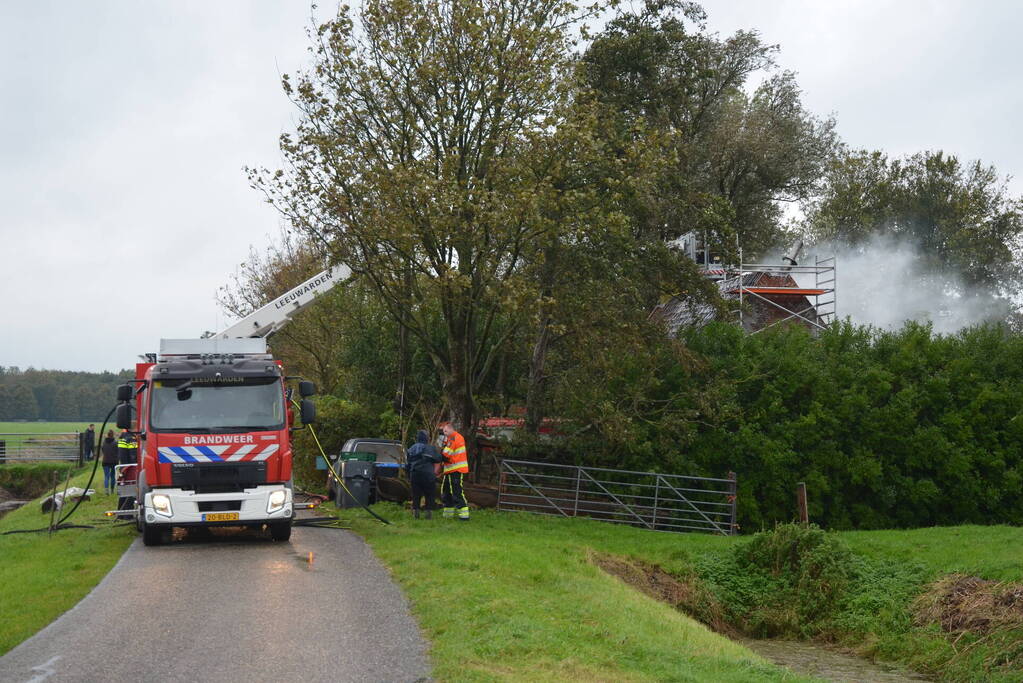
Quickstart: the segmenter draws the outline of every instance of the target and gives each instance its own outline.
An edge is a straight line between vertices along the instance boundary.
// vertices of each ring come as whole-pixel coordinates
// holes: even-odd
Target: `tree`
[[[0,384],[0,421],[6,421],[15,419],[17,412],[17,406],[15,402],[15,398],[12,392],[7,386]]]
[[[25,378],[31,382],[31,390],[35,397],[33,404],[37,406],[39,419],[53,419],[54,407],[57,391],[57,385],[53,377],[48,372],[30,369],[26,374]]]
[[[56,392],[52,410],[49,416],[51,420],[60,421],[75,421],[79,419],[80,415],[80,407],[77,392],[71,386],[63,385],[58,388]]]
[[[779,202],[796,202],[810,197],[836,146],[833,119],[817,120],[802,107],[799,89],[791,72],[777,72],[774,59],[778,47],[763,44],[755,32],[740,31],[723,40],[706,32],[704,12],[697,4],[680,0],[647,0],[642,12],[622,14],[611,21],[585,53],[587,82],[621,115],[624,127],[642,126],[645,135],[660,135],[664,157],[671,160],[658,182],[658,190],[635,210],[650,232],[668,240],[694,229],[714,236],[723,252],[734,256],[735,237],[750,254],[761,253],[784,235]],[[750,96],[746,92],[747,80],[758,71],[771,74]]]
[[[564,75],[571,73],[572,27],[581,14],[573,3],[564,1],[370,0],[357,12],[358,27],[346,11],[316,29],[315,67],[294,81],[285,76],[283,85],[301,112],[297,131],[280,139],[288,170],[251,172],[252,182],[297,228],[369,283],[394,319],[429,356],[441,378],[444,395],[455,420],[471,442],[475,429],[477,392],[515,329],[517,312],[529,298],[530,284],[521,275],[522,260],[542,236],[560,226],[546,219],[538,198],[549,196],[560,159],[549,154],[572,94]],[[568,133],[585,140],[585,131],[577,127]],[[438,324],[445,334],[432,333]]]
[[[920,268],[939,290],[944,287],[960,297],[975,289],[996,296],[1011,293],[1020,285],[1021,267],[1015,256],[1023,230],[1023,200],[1008,197],[1005,183],[993,166],[984,166],[979,160],[966,164],[940,150],[923,152],[901,159],[891,160],[881,152],[861,150],[845,153],[830,165],[824,190],[809,209],[805,228],[818,241],[831,240],[859,247],[878,234],[915,244],[922,258]]]
[[[39,418],[39,413],[35,396],[31,388],[25,384],[15,384],[11,392],[15,409],[14,419],[34,420]]]

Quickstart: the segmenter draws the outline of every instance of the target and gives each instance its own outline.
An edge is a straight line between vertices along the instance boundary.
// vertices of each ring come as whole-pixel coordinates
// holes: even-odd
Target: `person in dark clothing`
[[[115,467],[118,463],[118,451],[117,440],[115,439],[113,429],[107,431],[108,432],[100,447],[104,472],[104,490],[106,494],[112,494],[115,489]]]
[[[94,424],[89,424],[88,428],[84,431],[82,436],[83,440],[83,457],[86,462],[92,460],[96,442],[96,438]]]
[[[428,441],[428,433],[424,430],[418,430],[417,435],[417,442],[407,450],[405,468],[411,484],[412,513],[415,518],[420,518],[420,498],[425,496],[425,519],[431,519],[435,503],[436,491],[436,483],[435,464],[441,462],[442,458],[434,446],[430,445]]]

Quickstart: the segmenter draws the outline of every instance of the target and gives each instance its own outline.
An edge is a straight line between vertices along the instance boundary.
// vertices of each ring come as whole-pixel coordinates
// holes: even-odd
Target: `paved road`
[[[146,548],[137,539],[114,568],[87,597],[45,629],[0,658],[0,682],[105,681],[417,681],[429,676],[426,646],[400,592],[362,540],[347,531],[297,527],[289,543],[274,543],[254,536],[218,537],[205,542],[182,540],[166,546]]]

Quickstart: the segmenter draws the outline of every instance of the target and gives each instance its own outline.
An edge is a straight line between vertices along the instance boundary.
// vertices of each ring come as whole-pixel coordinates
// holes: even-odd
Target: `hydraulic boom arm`
[[[324,293],[345,280],[351,275],[351,271],[347,266],[337,265],[314,276],[288,292],[270,302],[243,318],[226,329],[212,336],[216,339],[225,339],[249,337],[268,337],[286,325],[297,313],[305,308],[315,300],[317,296]]]

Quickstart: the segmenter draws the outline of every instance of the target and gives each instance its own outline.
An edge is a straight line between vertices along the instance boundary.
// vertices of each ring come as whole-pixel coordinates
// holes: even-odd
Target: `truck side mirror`
[[[314,383],[310,381],[299,381],[299,392],[301,397],[305,398],[316,394],[316,387]]]
[[[133,397],[133,388],[131,384],[122,384],[117,387],[117,401],[120,402],[130,401]]]
[[[304,425],[314,424],[316,420],[316,407],[314,403],[307,399],[303,399],[301,403],[301,420]]]
[[[131,429],[132,425],[132,406],[127,403],[122,403],[116,407],[116,424],[119,429]]]

